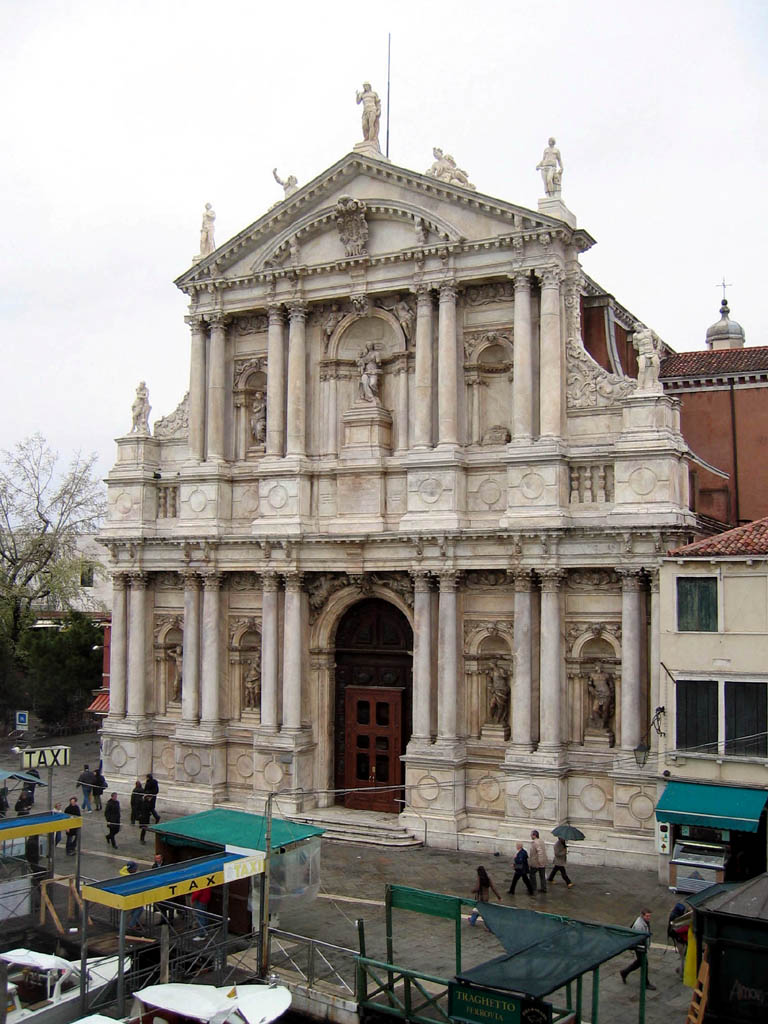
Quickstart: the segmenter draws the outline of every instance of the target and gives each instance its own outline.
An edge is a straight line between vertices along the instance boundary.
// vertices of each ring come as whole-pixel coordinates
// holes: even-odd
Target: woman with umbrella
[[[574,887],[568,875],[566,869],[567,856],[568,854],[566,840],[578,841],[585,838],[583,833],[574,827],[567,824],[556,827],[552,832],[557,838],[553,853],[553,866],[548,878],[549,884],[553,883],[556,874],[560,872],[568,888]]]

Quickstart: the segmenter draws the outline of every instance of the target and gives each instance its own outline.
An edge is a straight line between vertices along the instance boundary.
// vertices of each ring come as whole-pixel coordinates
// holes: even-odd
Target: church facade
[[[190,390],[177,410],[148,429],[141,393],[109,479],[109,517],[101,538],[111,554],[113,608],[110,710],[102,731],[105,774],[126,790],[149,770],[159,779],[164,800],[182,809],[220,803],[259,810],[274,791],[283,815],[337,806],[393,814],[434,846],[507,850],[516,839],[567,820],[587,833],[579,852],[586,860],[643,864],[655,847],[656,772],[637,765],[633,750],[648,740],[650,712],[658,703],[658,564],[663,552],[689,540],[688,471],[677,403],[658,384],[659,342],[610,299],[612,320],[630,350],[633,330],[640,361],[638,379],[604,369],[588,351],[594,342],[605,358],[607,335],[592,338],[588,324],[608,322],[609,297],[583,272],[580,255],[594,243],[559,198],[559,179],[536,211],[485,196],[450,173],[415,173],[388,162],[370,139],[304,187],[286,186],[286,198],[230,241],[201,256],[176,283],[189,296]]]

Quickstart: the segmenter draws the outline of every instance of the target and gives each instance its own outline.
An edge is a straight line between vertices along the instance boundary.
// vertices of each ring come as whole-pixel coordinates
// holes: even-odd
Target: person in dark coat
[[[96,810],[102,810],[102,795],[106,788],[107,784],[106,780],[102,773],[101,768],[98,768],[94,773],[94,783],[92,789],[92,793],[94,801],[94,806]]]
[[[140,841],[144,845],[146,832],[148,827],[152,811],[152,795],[145,793],[143,797],[142,802],[138,810],[137,819],[140,829]]]
[[[108,830],[106,837],[107,842],[117,849],[115,837],[120,830],[121,811],[117,793],[112,793],[110,798],[106,803],[104,809],[104,815]]]
[[[78,777],[77,784],[82,790],[82,810],[87,813],[91,813],[90,797],[92,792],[95,776],[94,772],[90,769],[88,764],[84,764],[84,768]]]
[[[159,784],[152,774],[148,772],[144,786],[144,790],[145,794],[149,794],[151,798],[150,812],[156,823],[160,821],[160,817],[156,810],[156,806],[157,796],[159,792]]]
[[[14,808],[18,816],[29,815],[32,804],[32,798],[27,790],[22,790],[15,804]]]
[[[131,794],[131,825],[135,824],[138,818],[138,812],[143,801],[144,793],[144,789],[140,780],[137,780]]]
[[[516,847],[517,852],[514,861],[514,875],[509,890],[509,894],[514,894],[517,883],[522,878],[530,896],[534,896],[534,892],[529,875],[529,864],[528,853],[524,848],[522,842],[517,842]]]
[[[73,856],[76,854],[79,828],[67,830],[66,847],[66,856]],[[77,798],[73,796],[70,799],[68,806],[64,809],[64,813],[79,817],[81,817],[81,810],[77,802]]]

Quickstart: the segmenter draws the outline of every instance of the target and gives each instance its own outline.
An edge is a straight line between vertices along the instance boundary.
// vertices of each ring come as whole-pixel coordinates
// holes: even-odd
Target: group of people
[[[82,808],[78,803],[77,797],[71,797],[63,812],[80,818],[83,812],[90,813],[94,810],[103,810],[107,831],[105,838],[108,844],[117,849],[116,835],[121,831],[121,810],[118,794],[114,791],[102,807],[101,795],[108,785],[99,767],[94,773],[86,763],[76,783],[82,789]],[[148,773],[144,783],[137,779],[130,798],[131,810],[131,826],[138,824],[140,831],[140,842],[145,843],[145,835],[152,817],[156,823],[161,819],[155,807],[160,787],[152,773]],[[76,854],[78,828],[73,828],[66,831],[66,852],[68,856]],[[57,803],[54,809],[61,809]],[[91,808],[91,798],[95,804]]]

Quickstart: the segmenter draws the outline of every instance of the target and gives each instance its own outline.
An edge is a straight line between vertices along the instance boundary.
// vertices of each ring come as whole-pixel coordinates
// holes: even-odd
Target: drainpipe
[[[737,441],[737,435],[735,419],[735,408],[734,385],[732,378],[729,385],[730,399],[730,408],[731,432],[733,455],[734,497],[735,526],[740,525],[739,481]]]

